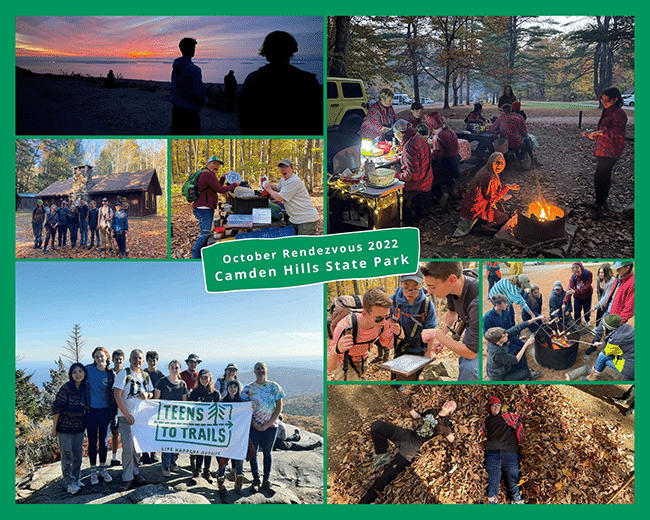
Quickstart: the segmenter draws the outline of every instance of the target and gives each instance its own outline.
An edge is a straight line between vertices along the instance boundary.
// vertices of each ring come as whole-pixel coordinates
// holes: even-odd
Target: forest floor
[[[571,269],[572,262],[561,262],[557,263],[547,263],[543,265],[536,265],[524,264],[524,273],[530,277],[531,283],[539,286],[542,296],[542,310],[544,315],[548,316],[549,310],[548,306],[549,298],[553,290],[553,283],[558,280],[562,282],[564,289],[568,287],[569,280],[572,274]],[[557,370],[541,366],[535,358],[533,345],[525,352],[529,368],[542,373],[540,381],[565,381],[566,372],[585,365],[593,366],[598,355],[598,351],[586,356],[586,351],[594,336],[584,322],[577,327],[580,332],[579,340],[585,343],[579,343],[577,357],[575,363],[567,369]],[[493,307],[488,300],[488,282],[483,274],[483,315]],[[620,381],[620,375],[608,367],[603,373],[599,380]],[[593,262],[584,264],[585,268],[591,271],[596,278],[601,262]],[[483,339],[483,373],[486,380],[485,371],[485,366],[487,359],[487,343]],[[515,305],[515,320],[517,324],[522,322],[520,306]],[[596,322],[596,315],[595,310],[589,322],[592,327]],[[591,307],[597,303],[595,287]],[[522,338],[530,336],[530,330],[524,329]],[[628,323],[634,327],[634,317]],[[508,277],[507,270],[501,276]]]
[[[595,167],[594,142],[580,135],[587,128],[595,128],[601,112],[596,108],[527,107],[525,102],[523,108],[528,117],[526,123],[529,132],[537,137],[540,147],[535,153],[542,165],[525,172],[510,164],[501,175],[502,184],[519,184],[521,191],[512,191],[510,200],[502,204],[507,215],[513,215],[515,211],[526,212],[529,204],[538,198],[537,179],[544,197],[549,203],[568,208],[567,224],[577,226],[575,238],[566,255],[552,254],[551,257],[588,258],[634,258],[634,220],[623,215],[623,209],[634,201],[634,109],[624,108],[628,117],[626,145],[623,155],[614,167],[608,203],[609,211],[603,220],[592,219],[593,210],[587,206],[594,202],[594,175]],[[464,237],[456,238],[452,236],[457,226],[462,199],[451,201],[442,209],[431,196],[424,202],[428,210],[424,218],[404,223],[421,229],[421,258],[542,258],[549,255],[541,246],[519,247],[499,245],[490,234],[482,234],[477,229]],[[438,110],[454,130],[461,131],[466,127],[463,120],[472,108],[466,106],[443,110],[427,106],[425,112]],[[460,196],[464,193],[477,167],[461,177]],[[485,103],[483,113],[487,117],[497,115],[497,107]],[[408,107],[396,109],[396,118],[408,115]],[[583,114],[581,129],[577,126],[580,110]]]
[[[481,449],[480,423],[484,415],[488,395],[498,395],[504,403],[504,410],[523,414],[524,438],[521,448],[520,486],[525,503],[549,504],[554,503],[634,503],[634,461],[635,453],[634,414],[625,417],[622,409],[612,403],[610,398],[620,396],[629,385],[425,385],[411,386],[408,395],[384,385],[330,385],[327,397],[327,424],[328,442],[327,467],[329,503],[356,503],[384,469],[371,470],[373,448],[368,427],[375,420],[384,420],[408,429],[416,426],[407,411],[439,407],[449,398],[459,403],[453,418],[455,441],[452,445],[441,438],[435,438],[425,443],[417,457],[380,495],[376,503],[483,503],[486,478]],[[509,503],[502,486],[498,502]]]
[[[130,217],[126,241],[126,249],[130,259],[152,259],[167,258],[167,215],[153,215],[145,217]],[[63,248],[58,248],[58,234],[57,238],[57,250],[52,250],[48,243],[48,249],[45,253],[40,249],[33,249],[34,239],[31,223],[31,212],[20,211],[16,213],[16,246],[15,253],[17,259],[100,259],[117,258],[116,254],[118,250],[117,245],[113,244],[114,255],[106,251],[100,253],[98,247],[91,250],[80,247],[78,239],[76,248],[70,248],[70,237],[68,232],[67,246]],[[42,238],[45,242],[45,231]]]
[[[199,232],[198,222],[193,215],[192,206],[181,194],[174,194],[172,191],[171,202],[171,258],[191,258],[191,250],[198,236]],[[323,222],[322,217],[324,204],[322,186],[311,194],[311,200],[321,216],[318,226],[317,235],[323,235]]]

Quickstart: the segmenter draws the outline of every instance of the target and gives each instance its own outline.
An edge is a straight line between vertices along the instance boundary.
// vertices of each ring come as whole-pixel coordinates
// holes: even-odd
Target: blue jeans
[[[458,381],[477,381],[479,373],[479,356],[477,355],[474,359],[470,360],[459,356],[459,370]]]
[[[260,431],[252,427],[250,428],[250,441],[255,448],[256,452],[250,462],[251,471],[254,479],[259,480],[259,471],[257,459],[257,451],[261,449],[263,456],[263,480],[268,480],[270,475],[272,460],[272,450],[275,442],[277,431],[277,427],[268,428],[266,431]]]
[[[485,452],[485,465],[488,475],[487,496],[490,498],[498,496],[500,481],[503,476],[511,501],[519,501],[520,497],[519,488],[517,484],[519,480],[519,456],[517,453],[501,450],[491,450]]]
[[[596,362],[593,369],[597,372],[602,372],[607,365],[617,372],[619,372],[614,363],[612,356],[608,356],[601,352],[598,355]]]
[[[170,469],[176,462],[179,454],[175,453],[162,452],[161,455],[162,463],[162,467],[166,469]]]
[[[240,460],[231,459],[232,465],[233,465],[236,472],[236,475],[243,475],[243,462],[244,461]],[[217,473],[218,478],[219,477],[224,477],[225,475],[227,465],[227,461],[225,465],[224,463],[219,469]]]
[[[211,232],[214,213],[214,209],[193,209],[193,213],[199,224],[200,229],[200,233],[192,249],[192,259],[201,259],[201,249],[206,245]]]
[[[80,245],[85,246],[83,245],[87,245],[88,231],[88,221],[86,220],[82,220],[84,221],[80,221],[79,226],[80,235],[79,237]]]

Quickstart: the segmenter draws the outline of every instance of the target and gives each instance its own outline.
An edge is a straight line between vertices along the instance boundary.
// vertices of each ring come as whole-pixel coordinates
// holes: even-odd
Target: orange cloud
[[[154,57],[154,53],[150,51],[131,51],[127,53],[127,57],[133,58]]]

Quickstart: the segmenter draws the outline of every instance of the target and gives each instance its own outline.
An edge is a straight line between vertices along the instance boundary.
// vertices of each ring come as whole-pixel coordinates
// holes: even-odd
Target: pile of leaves
[[[526,503],[547,504],[566,504],[607,503],[624,484],[634,469],[634,455],[624,448],[617,428],[590,421],[554,387],[536,385],[484,386],[470,385],[436,386],[422,385],[411,389],[408,406],[387,408],[384,414],[367,417],[362,427],[348,432],[340,439],[330,439],[328,458],[336,458],[342,462],[335,468],[329,467],[328,503],[356,503],[386,467],[371,470],[373,447],[370,435],[370,424],[375,420],[385,420],[407,429],[415,428],[418,422],[411,419],[408,413],[410,408],[420,411],[441,406],[449,398],[459,404],[453,418],[455,441],[452,445],[440,436],[424,444],[418,456],[379,496],[376,503],[395,504],[419,503],[434,504],[465,504],[484,503],[487,474],[484,468],[480,426],[486,414],[485,406],[490,395],[497,395],[504,402],[503,411],[524,414],[525,435],[521,448],[520,486]],[[616,497],[613,503],[634,503],[634,485],[627,485]],[[502,484],[499,496],[499,503],[509,502]],[[393,456],[398,450],[393,446]]]
[[[78,236],[77,247],[71,249],[69,233],[67,239],[67,245],[62,248],[58,248],[58,235],[56,239],[57,250],[51,249],[51,241],[46,252],[33,248],[34,242],[31,224],[31,213],[16,213],[16,259],[96,259],[117,258],[117,245],[113,239],[113,255],[107,251],[101,252],[96,248],[89,250],[80,246]],[[129,230],[126,237],[126,249],[130,259],[142,259],[167,258],[167,216],[154,215],[140,218],[129,218]],[[43,241],[46,237],[44,232]]]

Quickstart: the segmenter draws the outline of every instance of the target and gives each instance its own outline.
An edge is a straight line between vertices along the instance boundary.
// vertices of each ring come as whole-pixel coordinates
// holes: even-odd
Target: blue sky
[[[230,358],[234,360],[255,359],[323,357],[323,290],[321,285],[269,291],[247,291],[213,294],[205,293],[201,262],[16,262],[16,353],[24,366],[31,361],[55,360],[61,352],[75,323],[80,323],[89,363],[91,350],[100,345],[111,351],[120,348],[127,353],[134,348],[159,351],[161,360],[184,359],[191,351],[199,354],[204,360]]]

